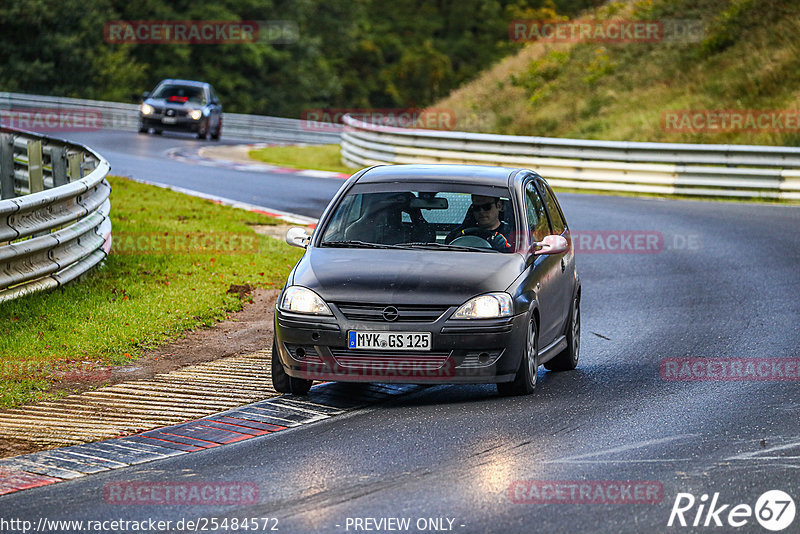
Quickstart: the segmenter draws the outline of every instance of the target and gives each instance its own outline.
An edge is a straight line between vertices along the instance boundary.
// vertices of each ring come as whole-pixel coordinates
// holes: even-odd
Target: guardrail
[[[37,291],[58,287],[80,276],[105,259],[111,247],[110,186],[106,180],[110,167],[107,161],[94,151],[84,146],[23,131],[0,127],[0,303]]]
[[[700,196],[720,196],[785,200],[800,200],[800,148],[739,145],[688,144],[601,141],[502,135],[400,128],[367,123],[345,115],[341,146],[342,161],[353,168],[383,163],[464,163],[529,168],[539,173],[553,186],[578,189]]]
[[[272,141],[284,143],[323,144],[339,144],[341,125],[326,125],[325,130],[337,130],[333,131],[315,131],[308,121],[278,117],[229,113],[223,114],[223,137],[228,136],[246,139]],[[132,104],[16,93],[0,92],[0,118],[4,109],[22,112],[29,110],[61,110],[91,112],[99,116],[100,121],[99,128],[115,130],[138,131],[139,105]],[[35,129],[33,125],[28,126],[23,124],[19,127]]]

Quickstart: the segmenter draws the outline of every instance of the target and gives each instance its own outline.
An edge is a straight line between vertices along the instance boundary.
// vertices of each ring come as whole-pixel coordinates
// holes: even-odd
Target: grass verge
[[[303,253],[273,238],[255,233],[249,225],[278,224],[276,219],[117,177],[110,177],[114,246],[104,266],[94,271],[82,281],[51,292],[32,295],[1,305],[0,314],[4,334],[0,338],[0,407],[10,407],[52,396],[51,387],[55,379],[103,378],[103,369],[136,359],[143,351],[180,336],[183,331],[217,322],[243,306],[239,294],[227,292],[231,284],[281,288],[289,270]]]
[[[249,151],[249,156],[255,160],[275,165],[300,169],[312,169],[352,174],[356,170],[341,164],[340,147],[336,144],[308,146],[277,146]]]

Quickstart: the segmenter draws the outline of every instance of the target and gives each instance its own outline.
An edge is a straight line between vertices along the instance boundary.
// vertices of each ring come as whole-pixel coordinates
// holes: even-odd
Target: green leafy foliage
[[[531,18],[545,13],[575,15],[585,7],[598,4],[600,0],[395,0],[387,4],[381,0],[122,0],[59,0],[6,0],[0,4],[0,90],[132,102],[163,78],[184,78],[208,81],[216,87],[226,111],[299,117],[304,109],[324,107],[380,108],[425,106],[445,95],[506,54],[521,46],[508,40],[508,23],[514,18]],[[286,43],[263,41],[241,44],[110,44],[104,40],[104,26],[111,21],[168,21],[172,20],[287,21],[298,26],[297,42]]]

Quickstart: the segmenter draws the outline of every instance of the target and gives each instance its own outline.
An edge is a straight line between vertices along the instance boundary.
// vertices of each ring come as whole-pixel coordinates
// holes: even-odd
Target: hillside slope
[[[504,59],[433,107],[455,110],[458,129],[498,133],[578,138],[643,141],[799,145],[800,137],[800,2],[789,0],[656,0],[632,2],[612,2],[581,19],[631,19],[662,22],[689,21],[700,27],[696,39],[673,42],[623,43],[579,42],[535,42]],[[731,115],[713,113],[720,110],[734,111],[741,123]]]

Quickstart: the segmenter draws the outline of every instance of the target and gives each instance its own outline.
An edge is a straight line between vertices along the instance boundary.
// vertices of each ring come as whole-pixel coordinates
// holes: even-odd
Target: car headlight
[[[202,111],[200,110],[192,110],[190,113],[190,117],[194,120],[199,120],[202,116]]]
[[[140,108],[141,113],[144,115],[148,115],[154,112],[153,107],[147,104],[142,104]]]
[[[322,298],[313,291],[304,287],[298,286],[291,286],[285,290],[279,308],[282,310],[296,313],[318,315],[332,315],[331,311]]]
[[[512,315],[512,300],[509,294],[502,292],[498,292],[478,296],[471,299],[464,304],[453,314],[452,318],[457,319],[482,319],[491,318],[508,317]]]

